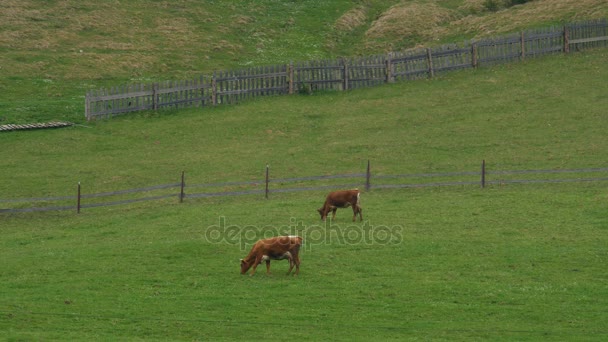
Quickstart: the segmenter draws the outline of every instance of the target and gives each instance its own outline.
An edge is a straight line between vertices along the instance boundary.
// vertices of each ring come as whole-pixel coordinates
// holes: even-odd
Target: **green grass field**
[[[232,106],[188,110],[148,112],[86,123],[82,115],[85,90],[132,81],[177,79],[216,69],[383,51],[388,46],[403,47],[512,32],[525,28],[606,15],[608,7],[602,0],[533,1],[497,12],[478,11],[483,1],[321,1],[281,2],[259,0],[238,6],[226,1],[202,2],[183,0],[166,3],[73,1],[49,2],[7,0],[0,17],[0,124],[64,119],[83,124],[68,128],[0,133],[0,209],[46,205],[5,200],[75,195],[77,182],[89,194],[178,182],[183,170],[188,184],[261,180],[268,164],[274,179],[364,172],[369,159],[373,175],[478,171],[484,159],[489,170],[560,170],[607,167],[608,51],[594,50],[442,75],[438,78],[352,91],[263,98]],[[493,184],[483,189],[476,185],[373,190],[362,192],[364,222],[351,223],[351,209],[339,210],[335,221],[323,225],[316,211],[327,191],[309,191],[225,197],[169,199],[72,211],[0,214],[0,339],[9,341],[100,340],[378,340],[605,341],[608,337],[608,252],[607,185],[606,181],[536,184]],[[305,238],[300,276],[286,276],[287,261],[273,261],[270,276],[261,265],[254,277],[239,275],[239,262],[257,239],[278,234],[299,234]],[[557,174],[542,177],[574,178],[588,176]],[[430,13],[443,13],[444,17],[421,17]]]
[[[77,215],[70,213],[3,217],[1,329],[8,340],[135,339],[204,340],[282,338],[349,340],[378,339],[423,340],[603,340],[606,336],[606,245],[605,188],[596,184],[572,185],[520,186],[488,189],[454,188],[370,192],[363,195],[367,224],[351,224],[350,215],[341,210],[333,226],[320,228],[317,215],[313,211],[323,194],[285,195],[271,201],[240,198],[221,199],[214,203],[169,204],[161,209],[137,208],[98,211]],[[242,238],[247,248],[255,230],[259,237],[270,231],[292,232],[298,226],[308,242],[302,253],[302,267],[299,277],[285,276],[287,262],[273,262],[270,277],[261,270],[253,277],[239,275],[238,260],[246,255],[238,236],[230,236],[230,243],[211,240],[204,234],[209,228],[219,232],[219,217],[225,217],[226,225],[243,228]],[[392,240],[387,242],[385,227],[389,227]]]
[[[451,74],[432,81],[416,81],[343,93],[327,93],[310,96],[293,96],[266,98],[234,106],[130,115],[60,130],[3,133],[0,137],[3,148],[0,165],[12,179],[0,185],[7,198],[59,196],[72,195],[79,180],[88,194],[177,182],[182,170],[186,171],[188,184],[211,183],[262,179],[265,165],[269,164],[274,178],[282,178],[360,172],[364,172],[368,159],[372,164],[374,174],[393,174],[476,171],[484,158],[490,170],[567,169],[605,167],[603,158],[606,148],[605,130],[606,86],[608,71],[605,66],[606,51],[598,51],[576,54]]]
[[[323,340],[602,340],[606,338],[607,258],[606,183],[594,182],[559,184],[468,186],[373,191],[363,193],[364,223],[351,223],[351,211],[342,209],[333,225],[323,227],[315,210],[321,205],[325,191],[272,194],[269,200],[254,196],[158,201],[71,212],[2,215],[0,329],[8,340],[124,339],[129,340],[256,340],[264,338]],[[93,193],[176,181],[182,169],[187,171],[189,183],[260,179],[267,162],[277,177],[362,172],[369,158],[377,174],[476,170],[484,157],[494,169],[556,169],[603,167],[607,149],[604,88],[606,51],[594,51],[448,75],[437,80],[405,83],[354,92],[270,98],[230,107],[129,116],[66,129],[2,134],[1,166],[11,180],[2,184],[4,198],[69,195],[78,180]],[[306,240],[299,277],[286,277],[287,262],[273,262],[270,277],[261,268],[254,277],[239,275],[239,261],[257,238],[280,233],[301,234]]]

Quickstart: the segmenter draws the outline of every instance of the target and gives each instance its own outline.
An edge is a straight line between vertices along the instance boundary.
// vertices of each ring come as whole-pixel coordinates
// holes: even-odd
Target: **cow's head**
[[[325,216],[323,210],[323,208],[319,208],[321,209],[317,209],[317,210],[319,213],[322,220],[326,217],[323,216]]]
[[[244,259],[240,259],[241,269],[241,274],[245,274],[249,269],[251,267]]]

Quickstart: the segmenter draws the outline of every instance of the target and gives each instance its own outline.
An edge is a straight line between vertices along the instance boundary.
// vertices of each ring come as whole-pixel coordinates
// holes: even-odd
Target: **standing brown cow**
[[[353,210],[353,223],[355,220],[358,213],[360,217],[360,221],[363,221],[362,214],[362,209],[360,205],[360,193],[358,189],[354,189],[352,190],[345,190],[332,192],[327,195],[324,205],[318,210],[322,220],[325,221],[330,211],[333,213],[332,220],[335,219],[337,208],[346,208],[351,206]]]
[[[266,261],[267,274],[270,274],[270,260],[279,260],[288,259],[290,264],[288,275],[290,274],[295,265],[296,269],[294,275],[298,275],[300,263],[299,252],[303,239],[298,236],[280,236],[261,240],[256,242],[247,256],[243,259],[241,259],[241,274],[245,274],[252,266],[253,268],[250,274],[252,276],[254,275],[257,267],[262,261]]]

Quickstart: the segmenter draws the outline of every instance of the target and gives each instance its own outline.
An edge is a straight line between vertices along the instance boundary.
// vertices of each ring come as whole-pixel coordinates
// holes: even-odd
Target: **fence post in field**
[[[185,171],[182,171],[181,177],[181,181],[180,198],[179,202],[182,203],[185,196],[184,190],[185,186]]]
[[[211,90],[212,92],[211,97],[211,101],[213,106],[217,105],[217,88],[216,73],[215,70],[212,77],[211,86]]]
[[[570,52],[569,45],[569,31],[567,26],[564,26],[563,29],[563,39],[564,43],[563,50],[564,53],[568,53]]]
[[[434,76],[433,64],[432,59],[432,55],[431,48],[427,48],[427,56],[428,70],[429,78],[433,78]]]
[[[206,104],[205,94],[205,90],[207,82],[206,81],[202,74],[200,77],[200,88],[201,104],[201,108],[204,108]]]
[[[471,46],[471,60],[472,58],[471,64],[473,68],[477,68],[478,64],[477,47],[477,45],[474,41]]]
[[[485,180],[486,172],[485,167],[486,169],[485,162],[485,158],[482,162],[481,173],[481,187],[484,188],[485,188]]]
[[[267,163],[266,167],[265,178],[265,198],[268,199],[269,189],[269,166]]]
[[[157,95],[158,89],[158,83],[153,83],[153,87],[152,92],[153,109],[156,110],[158,109],[158,93]]]
[[[289,87],[288,94],[292,95],[294,92],[294,68],[293,61],[291,61],[288,66],[288,81]]]
[[[525,42],[524,31],[522,31],[520,37],[520,44],[521,54],[520,59],[523,61],[525,58]]]
[[[386,78],[385,83],[394,83],[394,76],[392,58],[392,54],[390,51],[387,55],[385,63],[386,63]]]
[[[366,182],[365,187],[366,191],[369,191],[371,186],[370,182],[371,180],[371,176],[370,161],[368,160],[366,172]]]
[[[341,59],[342,67],[342,76],[343,81],[342,88],[343,91],[347,91],[349,88],[348,66],[348,65],[347,61],[343,58]]]
[[[89,100],[90,94],[88,91],[85,96],[85,116],[88,122],[89,120],[90,122],[90,112],[89,108],[90,104],[89,105],[90,98]]]
[[[80,182],[78,182],[77,191],[77,211],[78,215],[80,213],[81,205],[81,186]]]

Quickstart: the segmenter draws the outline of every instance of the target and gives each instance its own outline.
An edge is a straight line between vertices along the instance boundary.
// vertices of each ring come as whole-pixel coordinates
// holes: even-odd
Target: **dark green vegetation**
[[[370,191],[362,193],[365,223],[350,223],[351,212],[341,209],[333,226],[321,227],[317,212],[325,192],[273,194],[268,201],[256,196],[188,200],[180,205],[175,199],[84,210],[79,216],[71,211],[0,215],[0,331],[7,340],[258,340],[265,339],[350,340],[606,340],[608,312],[606,186],[604,182],[558,184],[495,185],[484,189],[472,186]],[[276,177],[362,172],[369,158],[376,174],[475,171],[483,158],[494,170],[557,169],[604,167],[608,152],[606,110],[607,51],[600,50],[528,60],[522,63],[450,74],[441,78],[349,92],[267,98],[229,107],[137,114],[65,129],[0,134],[0,168],[3,178],[0,199],[72,195],[79,180],[90,193],[176,182],[182,169],[187,171],[189,184],[260,179],[267,162]],[[90,67],[101,76],[97,82],[86,76],[38,79],[45,94],[60,95],[24,99],[36,77],[12,64],[15,83],[2,83],[3,108],[17,108],[24,103],[47,112],[20,111],[37,119],[56,118],[49,114],[56,111],[71,119],[82,101],[65,94],[81,94],[85,88],[127,79],[121,68],[105,76],[102,68]],[[272,262],[273,275],[266,276],[261,268],[255,277],[239,276],[239,262],[253,241],[270,232],[295,233],[307,238],[299,277],[286,277],[287,262]],[[208,234],[223,220],[238,231],[228,243]],[[170,76],[184,65],[176,63],[153,77]],[[62,61],[60,49],[36,57]],[[23,58],[15,47],[0,58]],[[457,1],[440,1],[457,9]],[[244,246],[234,241],[242,234]],[[381,233],[389,231],[393,234],[389,240]],[[153,49],[147,56],[163,55]]]

